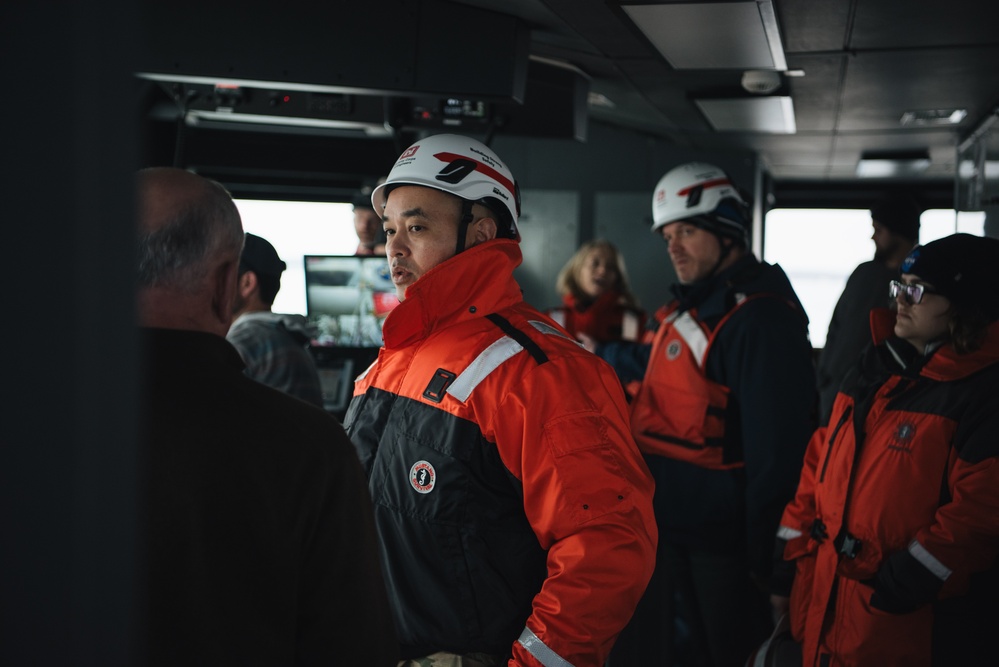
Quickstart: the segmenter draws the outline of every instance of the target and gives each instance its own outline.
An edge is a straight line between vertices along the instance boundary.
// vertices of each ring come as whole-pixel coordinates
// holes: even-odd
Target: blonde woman
[[[584,243],[562,269],[557,277],[556,288],[563,301],[563,306],[549,310],[549,315],[573,336],[599,343],[622,340],[639,341],[644,330],[645,313],[639,307],[630,289],[623,257],[614,245],[605,240],[599,239]]]

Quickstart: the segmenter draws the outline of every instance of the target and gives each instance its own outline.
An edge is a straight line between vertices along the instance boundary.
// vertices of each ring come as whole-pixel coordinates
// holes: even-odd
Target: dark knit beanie
[[[940,293],[956,305],[980,308],[990,321],[999,318],[999,293],[994,286],[994,270],[999,264],[999,239],[975,236],[970,234],[957,233],[913,249],[901,264],[900,273],[915,275],[930,284]]]
[[[890,231],[910,241],[914,244],[918,242],[921,210],[912,199],[902,196],[896,196],[881,200],[871,207],[871,216],[874,221],[882,225]]]

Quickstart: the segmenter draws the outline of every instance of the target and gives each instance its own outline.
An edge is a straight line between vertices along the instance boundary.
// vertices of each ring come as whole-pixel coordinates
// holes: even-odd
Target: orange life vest
[[[721,329],[737,310],[754,298],[771,296],[760,292],[741,299],[712,329],[697,319],[696,308],[680,312],[678,303],[673,304],[666,312],[661,324],[653,339],[650,361],[644,378],[631,405],[631,423],[633,435],[643,453],[663,456],[711,469],[730,469],[744,466],[741,443],[728,426],[731,416],[728,403],[730,389],[706,377],[705,364],[713,344]]]

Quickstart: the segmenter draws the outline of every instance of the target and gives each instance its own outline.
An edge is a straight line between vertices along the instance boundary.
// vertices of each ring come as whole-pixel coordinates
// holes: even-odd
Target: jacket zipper
[[[853,411],[853,407],[851,404],[844,412],[833,431],[828,441],[827,453],[824,459],[820,475],[819,482],[823,483],[828,463],[830,459],[834,441],[841,429],[848,420]]]

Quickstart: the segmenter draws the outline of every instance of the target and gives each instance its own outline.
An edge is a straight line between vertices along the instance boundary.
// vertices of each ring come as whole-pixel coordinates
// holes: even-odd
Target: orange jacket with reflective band
[[[697,319],[696,308],[681,312],[676,302],[661,313],[662,323],[654,336],[648,369],[632,403],[631,420],[632,430],[641,451],[683,461],[708,469],[730,469],[744,466],[742,450],[737,434],[729,434],[727,424],[731,418],[728,405],[729,388],[706,377],[704,366],[712,345],[723,326],[743,305],[756,298],[774,298],[769,294],[759,293],[744,298],[721,319],[713,330]]]
[[[809,445],[796,497],[786,508],[777,537],[785,541],[784,558],[795,561],[797,570],[791,594],[792,633],[804,644],[805,665],[880,665],[981,664],[979,655],[968,663],[957,652],[983,650],[968,646],[970,638],[982,642],[994,662],[996,654],[992,635],[978,637],[970,624],[999,620],[994,601],[999,597],[999,438],[999,324],[993,324],[983,349],[959,356],[949,344],[939,348],[920,368],[915,349],[891,335],[894,321],[889,312],[876,313],[877,347],[868,348],[861,366],[848,375],[835,401],[829,426],[818,428]],[[955,636],[938,623],[942,617],[960,629]]]
[[[382,551],[381,555],[402,649],[411,658],[441,650],[512,655],[511,665],[571,664],[577,667],[601,667],[616,637],[629,620],[654,568],[657,531],[652,509],[653,481],[628,429],[626,404],[613,369],[563,334],[549,319],[525,303],[511,273],[521,258],[517,242],[496,239],[463,252],[427,272],[407,290],[406,298],[387,318],[383,331],[385,344],[373,366],[358,379],[345,424],[369,477]]]

